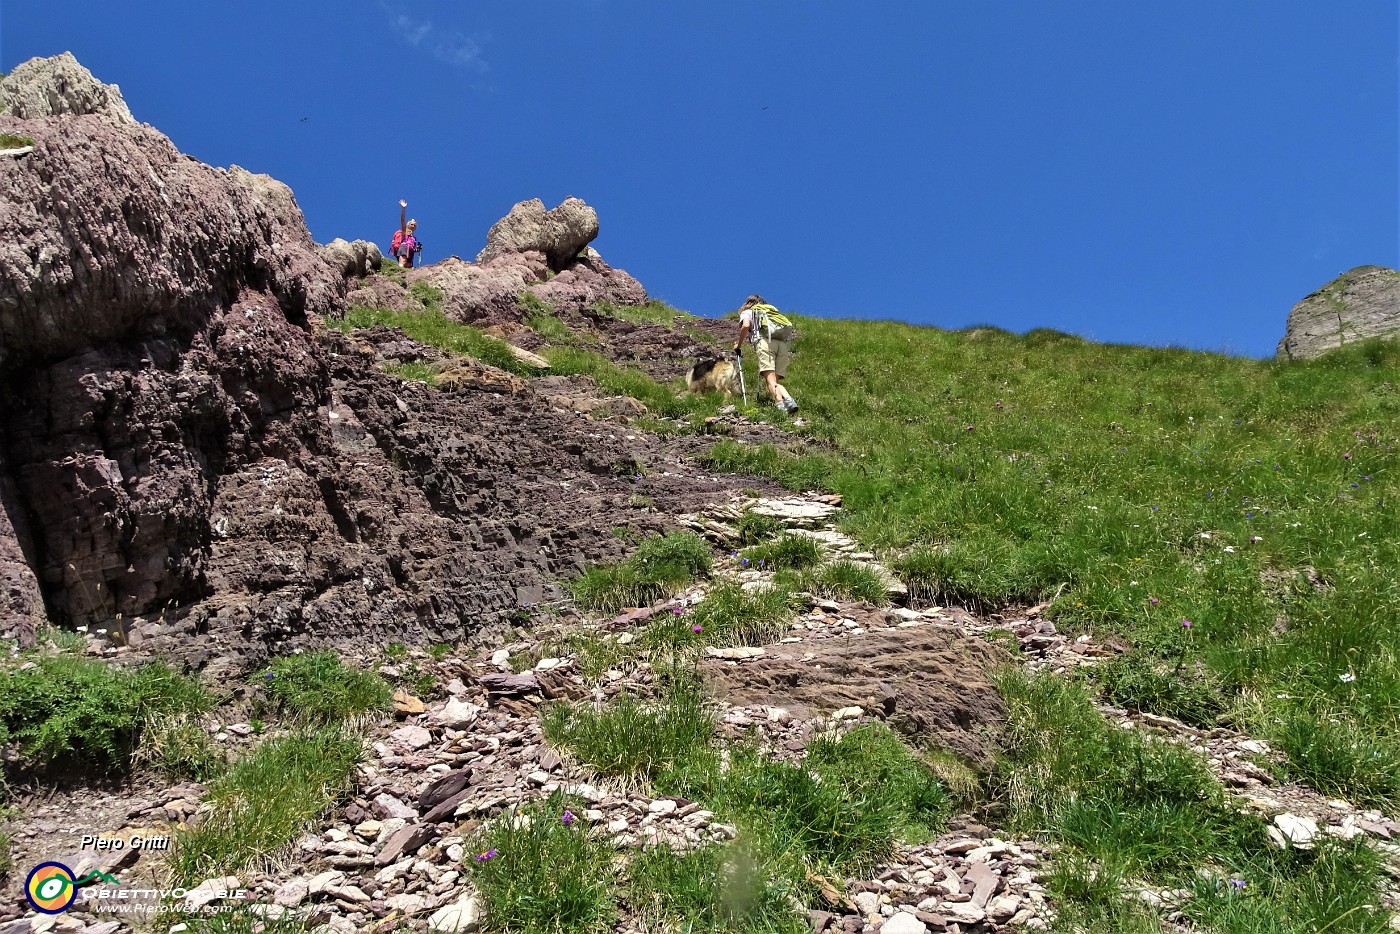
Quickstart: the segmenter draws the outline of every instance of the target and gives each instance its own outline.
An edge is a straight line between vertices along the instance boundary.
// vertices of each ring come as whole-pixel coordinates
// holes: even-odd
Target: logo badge
[[[68,909],[76,898],[78,885],[73,872],[63,864],[55,862],[46,862],[38,865],[30,873],[26,881],[25,892],[27,900],[36,911],[47,914],[58,914]]]

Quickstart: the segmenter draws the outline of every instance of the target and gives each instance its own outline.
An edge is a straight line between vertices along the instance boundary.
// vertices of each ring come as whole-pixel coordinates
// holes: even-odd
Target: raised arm
[[[406,227],[407,225],[406,210],[407,201],[403,199],[400,199],[401,212],[400,223],[400,232],[406,236]]]

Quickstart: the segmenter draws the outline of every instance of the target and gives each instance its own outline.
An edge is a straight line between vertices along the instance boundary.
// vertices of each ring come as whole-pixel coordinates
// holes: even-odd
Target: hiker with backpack
[[[417,254],[421,252],[422,246],[416,235],[417,224],[416,219],[406,219],[406,200],[400,199],[401,212],[400,227],[394,234],[391,243],[391,254],[402,268],[412,268]]]
[[[756,293],[748,297],[740,308],[740,335],[733,347],[736,356],[740,355],[740,348],[746,339],[756,347],[759,373],[764,379],[776,406],[791,414],[798,410],[798,405],[782,384],[792,354],[791,345],[796,333],[791,321]]]

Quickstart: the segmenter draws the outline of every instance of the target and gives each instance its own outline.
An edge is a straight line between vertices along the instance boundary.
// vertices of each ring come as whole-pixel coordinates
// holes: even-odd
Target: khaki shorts
[[[778,340],[761,339],[757,345],[757,351],[758,369],[760,373],[775,371],[779,378],[784,377],[792,355],[789,342]]]

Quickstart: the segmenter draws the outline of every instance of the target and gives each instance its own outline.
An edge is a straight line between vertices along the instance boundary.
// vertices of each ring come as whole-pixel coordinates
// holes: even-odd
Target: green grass
[[[632,555],[617,564],[591,566],[569,584],[574,599],[582,608],[604,612],[614,612],[628,606],[645,606],[666,596],[708,574],[711,561],[710,547],[699,536],[689,532],[673,532],[644,540]]]
[[[546,740],[569,751],[601,775],[634,780],[648,780],[674,767],[712,744],[715,722],[713,712],[698,683],[698,676],[682,671],[672,672],[659,699],[649,702],[625,693],[606,705],[559,703],[547,709],[541,721]]]
[[[587,375],[594,379],[601,389],[610,394],[629,396],[642,402],[652,414],[672,418],[713,414],[720,407],[718,400],[695,396],[679,396],[680,384],[660,384],[641,371],[613,363],[601,354],[573,346],[556,346],[546,348],[540,352],[551,364],[551,372],[558,375]]]
[[[682,854],[663,846],[647,847],[632,857],[628,865],[625,898],[632,910],[650,923],[687,934],[804,934],[811,926],[788,902],[792,889],[784,880],[766,872],[761,856],[744,847],[732,844],[707,846]]]
[[[605,301],[596,303],[591,307],[600,314],[635,324],[646,324],[659,325],[674,329],[678,318],[683,321],[695,317],[657,300],[652,300],[642,305],[617,305]]]
[[[207,731],[187,713],[176,713],[152,717],[146,724],[133,759],[135,764],[152,768],[172,782],[191,781],[205,783],[223,773],[227,766],[227,755],[212,739]]]
[[[469,855],[462,860],[486,905],[485,930],[523,934],[578,934],[611,929],[617,917],[613,894],[614,856],[611,842],[588,827],[582,816],[583,806],[556,793],[546,800],[523,807],[516,815],[506,814],[493,819],[467,841]]]
[[[37,766],[74,766],[105,771],[125,771],[147,723],[159,716],[206,710],[213,701],[199,684],[156,661],[130,670],[69,653],[22,658],[23,665],[0,667],[0,746],[14,742],[23,756]]]
[[[782,636],[795,615],[791,593],[776,586],[747,591],[736,581],[723,581],[711,588],[702,600],[686,614],[660,618],[646,631],[642,641],[648,645],[762,646],[775,641]]]
[[[1009,827],[1018,832],[1047,834],[1062,843],[1048,885],[1062,912],[1062,929],[1087,931],[1158,930],[1155,914],[1121,901],[1129,883],[1192,889],[1204,898],[1188,902],[1185,911],[1202,922],[1202,930],[1247,934],[1321,930],[1382,931],[1386,915],[1375,907],[1381,876],[1377,854],[1363,843],[1322,842],[1313,852],[1279,851],[1266,842],[1262,821],[1233,807],[1200,758],[1189,749],[1108,724],[1093,707],[1086,686],[1047,673],[1034,676],[1009,671],[998,682],[1009,705],[1005,758],[988,783],[1001,801]],[[1209,869],[1216,882],[1199,874]]]
[[[360,740],[332,726],[269,740],[230,767],[209,789],[208,810],[201,823],[177,835],[172,855],[172,872],[177,884],[192,885],[210,877],[241,872],[273,856],[297,838],[309,824],[347,793],[363,749]]]
[[[0,133],[0,149],[15,149],[34,145],[34,141],[31,137],[7,133]]]
[[[823,598],[860,600],[876,606],[883,606],[890,602],[886,584],[879,574],[867,564],[844,559],[839,559],[825,564],[796,571],[780,571],[776,579],[779,585],[795,591],[806,591]]]
[[[431,385],[436,385],[438,373],[432,366],[422,363],[394,363],[385,365],[381,368],[386,373],[397,376],[406,381],[422,382]]]
[[[1193,726],[1212,728],[1226,708],[1228,700],[1215,674],[1203,665],[1186,666],[1184,658],[1169,663],[1139,650],[1119,655],[1092,669],[1093,678],[1100,686],[1103,699],[1116,706],[1175,718]]]
[[[387,709],[393,691],[378,674],[349,669],[334,651],[326,651],[293,655],[273,660],[269,667],[254,676],[251,682],[261,685],[274,709],[284,715],[304,723],[322,724],[335,723]]]
[[[778,759],[745,741],[720,752],[714,741],[714,714],[695,673],[680,667],[662,670],[660,696],[648,701],[624,694],[605,705],[559,703],[546,711],[543,726],[547,740],[569,752],[596,775],[648,785],[654,793],[678,795],[697,801],[740,828],[735,846],[688,857],[653,851],[636,858],[628,897],[645,910],[667,917],[693,916],[696,931],[721,930],[729,922],[739,930],[787,929],[792,920],[782,908],[789,895],[811,904],[819,889],[813,875],[837,880],[870,872],[893,853],[898,841],[924,841],[938,832],[952,808],[952,798],[931,767],[882,724],[864,725],[842,736],[815,737],[800,765]]]
[[[785,534],[774,540],[751,546],[742,550],[740,556],[748,561],[749,566],[762,570],[801,569],[812,567],[821,562],[821,550],[816,540],[810,536],[794,534]]]
[[[196,914],[181,918],[181,923],[185,924],[187,934],[307,934],[318,927],[314,915],[300,916],[296,911],[279,920],[273,921],[254,911],[250,907],[238,906],[233,910],[220,912],[216,914]]]
[[[729,749],[728,764],[722,767],[718,756],[699,754],[659,778],[658,789],[697,800],[741,827],[741,839],[750,841],[775,875],[811,896],[809,871],[835,878],[862,877],[892,855],[897,841],[922,841],[937,833],[950,809],[950,798],[931,770],[886,727],[877,724],[857,729],[838,739],[817,739],[800,765],[777,760],[752,745],[740,744]]]
[[[782,519],[766,515],[750,510],[745,510],[736,521],[735,525],[740,545],[745,546],[756,545],[777,537],[785,531],[786,527]]]
[[[327,325],[347,333],[358,328],[367,328],[377,324],[398,328],[411,338],[421,343],[472,357],[497,368],[526,377],[538,375],[539,370],[513,357],[506,343],[483,334],[480,330],[451,320],[435,304],[423,312],[393,310],[360,306],[352,306],[343,318],[326,320]],[[424,286],[434,292],[439,291],[423,283],[415,283],[415,287]],[[419,294],[428,294],[420,289]]]
[[[1096,344],[1042,329],[1020,336],[988,328],[972,335],[886,322],[803,319],[790,383],[803,404],[807,433],[827,443],[809,454],[722,440],[708,455],[722,469],[770,476],[795,489],[827,489],[843,496],[842,529],[878,553],[903,556],[892,564],[918,598],[990,608],[1057,598],[1045,614],[1065,630],[1110,636],[1172,664],[1181,618],[1193,621],[1192,669],[1198,660],[1222,686],[1235,725],[1281,742],[1294,715],[1323,721],[1337,713],[1389,762],[1400,755],[1400,628],[1392,623],[1400,598],[1400,461],[1400,343],[1367,341],[1309,362],[1253,360],[1183,350]],[[1343,793],[1372,798],[1389,792],[1343,760],[1331,785]],[[1313,768],[1335,757],[1318,755]]]

